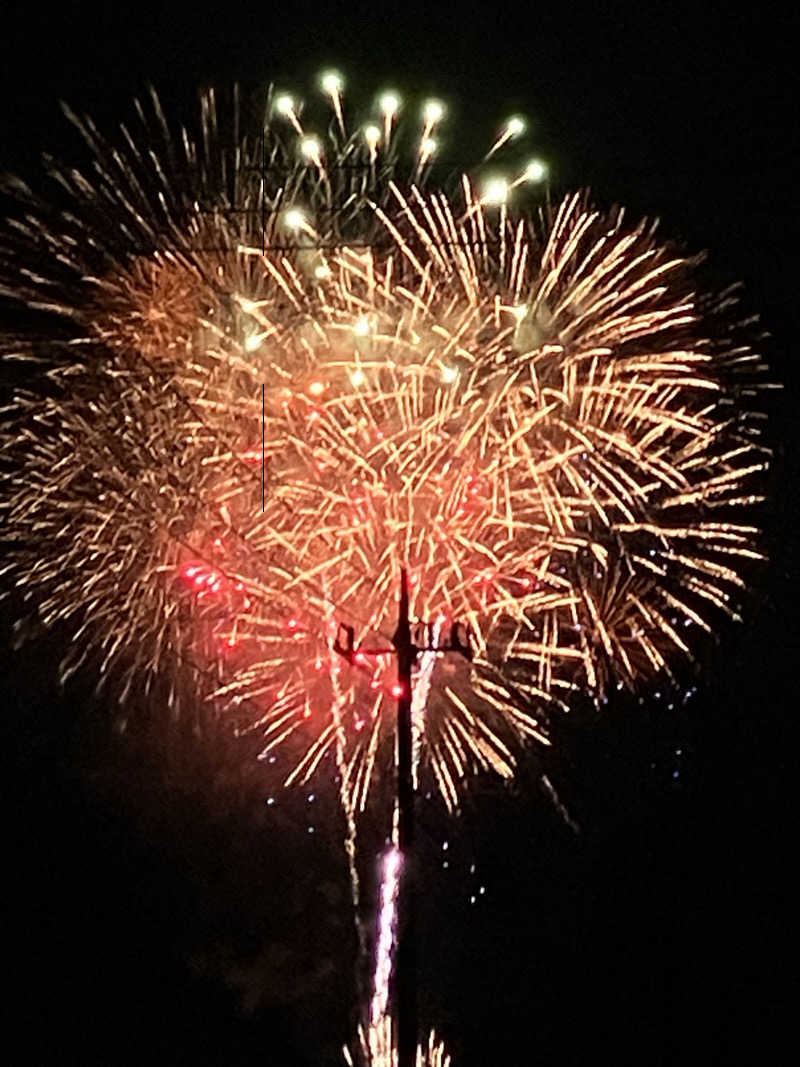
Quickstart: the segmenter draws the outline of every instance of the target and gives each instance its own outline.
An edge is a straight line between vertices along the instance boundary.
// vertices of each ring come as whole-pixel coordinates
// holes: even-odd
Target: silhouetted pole
[[[401,858],[400,881],[398,896],[398,930],[396,952],[395,991],[398,1067],[415,1067],[418,1031],[415,920],[416,877],[414,848],[415,794],[413,779],[412,670],[416,659],[417,650],[412,641],[409,617],[409,599],[408,576],[405,567],[401,572],[398,624],[393,639],[398,661],[397,764],[398,841]]]

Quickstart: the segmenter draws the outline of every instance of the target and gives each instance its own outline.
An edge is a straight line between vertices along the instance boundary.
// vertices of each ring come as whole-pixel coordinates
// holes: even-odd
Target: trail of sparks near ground
[[[372,1000],[369,1014],[370,1034],[379,1032],[381,1020],[388,1015],[389,1003],[389,981],[392,969],[397,917],[397,901],[402,865],[402,854],[395,843],[383,856],[381,865],[382,869],[376,950],[375,954],[376,958]],[[374,1055],[378,1055],[378,1050],[373,1050]]]
[[[390,1038],[391,1020],[385,1016],[376,1028],[368,1034],[362,1031],[360,1035],[360,1051],[362,1056],[375,1058],[365,1060],[373,1067],[397,1067],[397,1053],[392,1050]],[[450,1067],[452,1061],[443,1044],[432,1030],[425,1046],[419,1046],[417,1050],[417,1067]],[[349,1067],[354,1067],[353,1053],[346,1047],[343,1051],[345,1061]]]
[[[362,1032],[360,1036],[361,1046],[361,1054],[366,1057],[374,1057],[368,1061],[371,1067],[397,1067],[397,1053],[391,1049],[390,1035],[391,1021],[388,1017],[384,1017],[378,1026],[368,1036]],[[452,1061],[443,1044],[432,1030],[425,1046],[419,1046],[417,1050],[417,1067],[450,1067]],[[354,1062],[351,1051],[345,1047],[344,1058],[349,1067],[353,1067]]]
[[[357,862],[357,830],[356,815],[352,803],[352,796],[346,785],[348,772],[346,755],[347,743],[340,711],[342,704],[342,695],[338,687],[336,675],[332,674],[333,691],[332,698],[332,714],[335,727],[336,745],[335,750],[336,764],[340,785],[340,795],[346,824],[345,847],[354,910],[353,914],[358,944],[358,961],[366,959],[367,947],[361,920],[361,893]],[[330,617],[329,622],[331,638],[331,656],[335,655],[332,649],[335,626],[334,620]]]

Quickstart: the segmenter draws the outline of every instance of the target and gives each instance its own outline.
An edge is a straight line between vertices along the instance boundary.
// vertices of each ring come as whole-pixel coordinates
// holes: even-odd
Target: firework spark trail
[[[418,789],[418,773],[424,735],[424,713],[436,663],[441,654],[435,651],[427,650],[420,653],[413,679],[412,704],[411,706],[413,751],[412,768],[414,789]],[[439,616],[430,628],[431,645],[434,650],[439,645],[445,620],[445,616]]]
[[[394,843],[382,858],[382,870],[376,951],[376,959],[374,979],[374,992],[369,1015],[371,1029],[377,1028],[382,1018],[388,1014],[389,983],[392,967],[397,917],[397,901],[402,865],[402,857],[398,846]]]
[[[336,738],[335,755],[340,787],[339,792],[346,823],[345,844],[352,899],[354,908],[353,912],[358,945],[358,963],[366,958],[367,948],[361,917],[361,899],[360,882],[357,865],[357,825],[352,803],[352,794],[348,787],[348,776],[349,770],[346,758],[347,743],[340,712],[343,699],[338,686],[338,675],[335,663],[331,663],[331,674],[333,689],[332,713]],[[333,649],[333,637],[335,630],[335,621],[330,616],[329,627],[331,638],[329,655],[335,656]],[[357,966],[357,975],[361,973],[360,966]]]
[[[25,336],[5,338],[2,349],[38,372],[5,410],[2,506],[11,579],[44,623],[70,622],[78,635],[63,664],[64,677],[95,656],[100,676],[115,679],[122,694],[161,675],[171,679],[170,703],[212,700],[241,730],[263,731],[265,751],[284,750],[289,783],[307,780],[330,755],[338,767],[353,821],[393,743],[391,654],[346,666],[331,660],[331,616],[357,626],[356,642],[373,645],[393,629],[390,613],[398,569],[409,568],[416,617],[470,622],[479,646],[472,666],[426,655],[418,678],[426,711],[415,711],[417,742],[449,807],[457,807],[459,784],[474,767],[511,775],[520,740],[547,742],[547,718],[580,692],[601,701],[613,683],[636,689],[691,655],[696,635],[736,612],[750,562],[759,559],[756,525],[747,519],[766,460],[748,397],[763,386],[763,366],[732,314],[733,299],[696,296],[691,261],[660,241],[652,224],[628,225],[621,211],[605,216],[576,193],[539,224],[513,214],[522,181],[543,176],[539,163],[479,189],[466,175],[456,195],[425,191],[443,109],[428,105],[408,182],[396,164],[398,100],[382,101],[382,122],[347,135],[340,81],[325,89],[335,120],[326,140],[297,100],[270,96],[261,179],[262,123],[225,125],[213,94],[204,97],[201,137],[173,137],[156,101],[148,146],[127,132],[120,151],[74,115],[97,163],[92,179],[51,161],[64,211],[11,182],[25,209],[1,240],[0,293],[33,316]],[[511,121],[489,151],[492,158],[522,131]],[[265,510],[258,469],[264,388]]]
[[[372,1067],[397,1067],[398,1060],[397,1051],[392,1047],[390,1035],[391,1029],[391,1019],[385,1015],[376,1026],[366,1031],[362,1029],[359,1035],[360,1051],[365,1063]],[[435,1031],[431,1031],[426,1044],[417,1047],[416,1067],[450,1067],[452,1061],[443,1043],[437,1037]],[[354,1063],[351,1049],[343,1048],[344,1058],[349,1067],[353,1067]]]
[[[560,798],[555,788],[547,775],[541,775],[541,781],[556,810],[566,825],[576,834],[580,833],[580,825],[573,819],[568,810]]]

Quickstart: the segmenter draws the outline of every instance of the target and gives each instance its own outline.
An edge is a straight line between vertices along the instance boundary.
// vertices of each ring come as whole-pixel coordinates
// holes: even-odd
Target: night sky
[[[59,111],[61,98],[112,128],[135,94],[152,82],[168,104],[187,106],[199,85],[273,82],[305,91],[320,68],[333,64],[347,76],[350,99],[388,85],[442,96],[451,110],[442,136],[464,166],[481,157],[500,120],[516,110],[535,122],[534,145],[551,164],[555,192],[589,185],[599,203],[661,218],[664,233],[711,252],[707,275],[716,285],[745,282],[745,304],[772,334],[764,349],[783,392],[771,394],[769,439],[777,454],[764,521],[771,563],[756,577],[744,624],[721,631],[719,644],[704,651],[687,701],[649,698],[571,717],[544,763],[535,754],[511,788],[480,781],[468,791],[460,819],[422,802],[421,1008],[453,1053],[453,1067],[523,1064],[754,1065],[774,1061],[788,1028],[792,835],[789,794],[797,657],[797,247],[797,27],[758,5],[735,15],[724,5],[616,6],[580,16],[567,5],[529,5],[523,15],[504,5],[272,5],[232,1],[219,7],[14,6],[0,28],[0,167],[34,179],[41,151],[76,151],[76,136]],[[8,610],[3,613],[4,884],[10,903],[10,940],[5,940],[5,1062],[48,1065],[199,1064],[304,1067],[335,1065],[355,1012],[353,924],[339,815],[331,783],[283,794],[270,767],[247,765],[225,735],[201,737],[143,707],[123,737],[86,677],[58,693],[55,666],[63,633],[14,652]],[[382,830],[366,831],[363,871],[370,880]],[[569,828],[541,782],[544,773],[580,831]]]

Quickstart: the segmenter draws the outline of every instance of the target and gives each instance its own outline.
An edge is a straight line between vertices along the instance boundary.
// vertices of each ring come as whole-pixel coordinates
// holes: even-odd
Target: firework
[[[391,1022],[388,1016],[384,1016],[377,1024],[359,1032],[359,1052],[371,1067],[397,1067],[397,1052],[391,1041]],[[451,1067],[451,1058],[444,1045],[437,1037],[435,1031],[430,1032],[426,1046],[417,1046],[416,1067]],[[344,1058],[349,1067],[353,1067],[354,1061],[351,1051],[345,1047]]]
[[[169,702],[213,701],[238,730],[262,731],[265,753],[284,752],[287,784],[305,780],[334,758],[350,814],[361,810],[393,744],[395,591],[400,568],[410,571],[413,615],[436,632],[458,620],[472,626],[476,651],[471,663],[429,652],[420,660],[413,713],[419,746],[449,807],[458,805],[458,784],[476,767],[511,776],[519,742],[547,742],[547,718],[582,692],[601,702],[612,685],[636,689],[690,656],[696,637],[736,611],[749,561],[760,559],[751,509],[766,460],[749,398],[760,388],[764,367],[738,327],[730,294],[714,300],[695,294],[693,261],[660,240],[653,225],[594,210],[583,194],[570,195],[555,209],[525,210],[525,190],[545,173],[536,159],[508,174],[466,175],[447,193],[430,180],[445,108],[428,101],[407,163],[400,131],[401,100],[384,93],[373,123],[348,133],[340,78],[330,75],[322,86],[331,108],[325,135],[289,94],[270,94],[252,121],[238,97],[223,121],[212,92],[203,96],[200,134],[172,133],[156,99],[138,132],[109,145],[88,120],[74,117],[94,157],[88,171],[48,162],[58,193],[50,203],[14,181],[7,187],[25,206],[1,242],[0,292],[27,315],[24,336],[8,337],[3,348],[30,372],[6,411],[3,501],[8,575],[45,625],[68,622],[74,635],[61,674],[94,660],[100,679],[113,679],[120,695],[167,677]],[[371,653],[345,663],[331,649],[342,621]],[[494,162],[525,129],[516,117],[503,127],[486,158]]]

